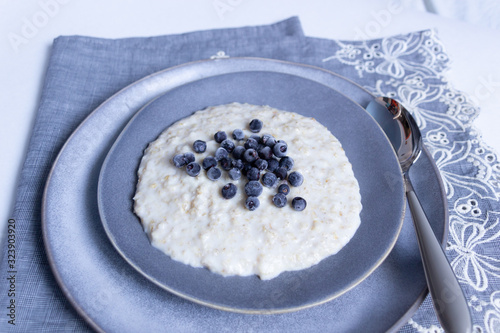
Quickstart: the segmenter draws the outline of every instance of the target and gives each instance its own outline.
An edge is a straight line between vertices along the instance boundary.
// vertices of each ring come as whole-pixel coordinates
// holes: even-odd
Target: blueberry
[[[288,171],[289,171],[293,168],[294,162],[294,161],[291,157],[287,156],[286,156],[280,159],[279,166],[284,168]]]
[[[246,208],[250,210],[250,211],[254,211],[255,210],[260,206],[260,202],[258,198],[256,197],[248,197],[246,200],[245,204]]]
[[[252,167],[252,165],[247,163],[245,163],[243,168],[241,170],[242,175],[246,176],[248,172]]]
[[[233,167],[238,169],[241,170],[243,169],[244,165],[243,161],[240,159],[235,159],[237,160],[232,160],[232,165]]]
[[[195,157],[193,153],[189,152],[184,154],[184,158],[186,161],[186,163],[190,163],[195,161]]]
[[[269,187],[274,187],[276,184],[278,180],[275,174],[270,172],[266,173],[262,176],[262,182],[264,186]]]
[[[268,134],[264,134],[261,139],[261,143],[269,147],[273,147],[276,142],[276,139],[272,136]]]
[[[227,199],[231,199],[232,198],[236,195],[237,191],[237,187],[232,183],[228,183],[222,187],[221,191],[223,198]]]
[[[274,172],[279,180],[285,180],[287,177],[287,173],[286,169],[282,167],[278,167]]]
[[[281,194],[288,195],[290,192],[290,187],[286,184],[281,184],[278,188],[278,193],[283,193]]]
[[[256,150],[251,148],[245,151],[243,155],[243,160],[249,163],[253,163],[254,161],[258,159],[258,154]]]
[[[232,163],[232,159],[230,158],[223,158],[219,161],[220,163],[220,165],[223,170],[228,171],[233,167]]]
[[[268,170],[272,172],[273,172],[277,170],[279,166],[279,161],[277,159],[273,158],[272,158],[268,160],[267,159],[268,165],[267,171]]]
[[[250,181],[245,185],[244,189],[247,196],[252,197],[250,196],[256,197],[260,196],[262,194],[263,190],[263,188],[260,182],[258,181]]]
[[[251,135],[250,134],[250,138],[254,139],[259,145],[261,142],[261,137],[259,135],[255,134]]]
[[[295,197],[292,201],[292,206],[294,210],[298,211],[302,211],[306,208],[307,204],[306,200],[301,197]]]
[[[262,150],[262,149],[266,147],[264,144],[260,143],[259,143],[256,149],[258,152]]]
[[[187,164],[187,162],[184,156],[184,154],[178,154],[173,157],[173,164],[178,168],[180,168]]]
[[[284,207],[287,203],[287,197],[282,193],[279,193],[275,194],[272,200],[275,206],[279,208],[280,208]]]
[[[304,179],[301,173],[294,171],[295,172],[291,172],[288,176],[288,181],[290,184],[291,185],[296,187],[301,185],[303,183]]]
[[[206,151],[207,146],[205,141],[199,140],[195,140],[193,144],[193,150],[197,153],[202,153]]]
[[[219,161],[224,158],[228,158],[229,154],[227,150],[221,147],[218,147],[215,153],[215,158],[218,162]]]
[[[286,156],[287,152],[287,146],[286,142],[280,140],[276,142],[276,143],[273,147],[273,152],[276,157],[282,157]]]
[[[271,148],[267,146],[265,146],[258,150],[259,156],[261,158],[267,160],[271,159],[273,156],[273,152]]]
[[[214,138],[217,143],[220,143],[226,139],[227,139],[227,134],[223,131],[219,131],[214,134]]]
[[[236,159],[241,159],[243,155],[244,151],[245,153],[246,148],[242,146],[236,146],[232,152],[233,157]]]
[[[261,171],[265,170],[268,166],[267,160],[259,159],[254,162],[254,166],[260,170]]]
[[[221,177],[222,173],[220,169],[216,167],[211,167],[211,168],[207,170],[207,177],[211,180],[217,180]]]
[[[217,165],[217,160],[212,156],[208,156],[203,160],[202,165],[203,169],[206,170],[211,169],[209,168],[213,167]]]
[[[236,168],[233,168],[228,171],[228,173],[229,177],[233,180],[237,180],[241,178],[241,173],[240,169]]]
[[[221,142],[221,147],[225,149],[230,153],[234,150],[235,146],[234,142],[233,141],[229,139],[225,139],[225,140]]]
[[[244,138],[244,132],[240,129],[235,129],[232,134],[233,139],[239,141],[243,140]]]
[[[258,141],[254,138],[250,138],[252,137],[248,138],[244,145],[245,148],[248,149],[257,149],[258,145]]]
[[[200,173],[201,169],[201,167],[198,163],[194,162],[190,162],[186,167],[186,171],[189,176],[195,177]]]
[[[252,167],[247,171],[246,176],[249,180],[255,180],[255,181],[259,180],[260,176],[260,171],[258,168]]]
[[[249,124],[250,131],[254,133],[260,132],[263,126],[263,122],[261,120],[257,119],[253,119]]]

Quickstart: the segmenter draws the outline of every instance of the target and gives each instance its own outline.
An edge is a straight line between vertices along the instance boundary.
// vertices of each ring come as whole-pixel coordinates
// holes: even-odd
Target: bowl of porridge
[[[99,209],[104,228],[115,248],[134,268],[155,284],[174,294],[198,303],[229,311],[248,313],[277,313],[297,310],[320,304],[339,296],[354,287],[376,269],[392,249],[401,227],[404,214],[404,194],[400,168],[391,146],[374,120],[358,105],[332,89],[312,81],[284,74],[258,73],[222,75],[197,81],[175,89],[151,102],[136,114],[114,144],[102,167],[98,190]]]

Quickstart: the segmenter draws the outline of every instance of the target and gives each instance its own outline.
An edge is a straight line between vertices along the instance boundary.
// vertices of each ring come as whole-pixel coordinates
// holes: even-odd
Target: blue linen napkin
[[[476,328],[484,332],[498,332],[500,323],[500,227],[499,223],[500,165],[498,158],[483,142],[471,125],[478,111],[465,95],[454,89],[443,77],[448,67],[448,56],[434,31],[425,31],[362,42],[337,41],[304,37],[298,18],[292,18],[273,25],[197,32],[167,36],[111,40],[76,36],[57,38],[54,42],[35,125],[20,180],[12,222],[16,229],[16,261],[15,286],[16,326],[8,324],[9,316],[4,316],[0,324],[1,331],[32,332],[83,332],[91,330],[69,304],[56,283],[48,265],[43,246],[40,223],[40,210],[44,184],[52,163],[68,136],[89,113],[120,89],[149,74],[176,65],[209,57],[222,51],[231,56],[251,56],[280,59],[323,67],[355,81],[375,94],[395,97],[413,112],[422,130],[424,138],[441,172],[448,196],[450,212],[450,232],[447,253],[468,299]],[[428,298],[401,332],[427,331],[439,328],[431,303]],[[7,251],[5,247],[1,269],[4,274],[9,271]],[[0,295],[8,295],[10,284],[0,282]],[[10,296],[1,305],[9,307]]]

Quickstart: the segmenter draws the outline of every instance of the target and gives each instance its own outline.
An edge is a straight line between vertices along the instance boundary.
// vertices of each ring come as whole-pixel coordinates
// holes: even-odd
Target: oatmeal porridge
[[[201,110],[169,127],[146,149],[138,170],[138,182],[134,200],[134,209],[153,245],[173,259],[195,267],[205,267],[217,274],[246,276],[255,274],[264,280],[273,278],[285,271],[305,269],[336,253],[350,241],[360,224],[361,199],[358,183],[340,143],[326,128],[314,119],[266,106],[233,103]]]

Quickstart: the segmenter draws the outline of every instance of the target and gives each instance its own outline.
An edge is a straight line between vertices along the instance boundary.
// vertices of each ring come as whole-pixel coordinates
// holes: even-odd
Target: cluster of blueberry
[[[226,171],[232,180],[237,180],[244,176],[249,180],[244,187],[247,197],[245,206],[252,211],[258,208],[260,204],[259,197],[263,190],[263,186],[271,188],[275,187],[279,181],[287,180],[290,185],[295,187],[302,185],[304,179],[301,173],[294,171],[290,172],[294,165],[294,160],[287,155],[288,147],[286,142],[282,140],[276,140],[273,136],[266,134],[260,136],[255,134],[246,139],[243,145],[236,145],[234,141],[229,139],[225,131],[218,131],[214,136],[215,141],[220,144],[214,155],[205,157],[201,165],[195,161],[194,153],[187,153],[175,155],[173,159],[174,165],[179,168],[186,166],[186,173],[194,178],[200,173],[202,167],[206,172],[207,177],[211,180],[218,180],[222,174],[221,168]],[[287,204],[287,195],[290,191],[290,187],[285,182],[279,186],[273,198],[273,203],[280,208]],[[220,190],[224,199],[231,199],[237,194],[237,187],[232,183],[228,183]],[[304,198],[296,197],[292,200],[292,207],[298,211],[304,210],[307,204]],[[201,140],[196,140],[193,144],[193,150],[197,153],[204,153],[207,147],[206,142]],[[260,132],[263,126],[262,120],[254,119],[249,124],[250,131],[254,133]],[[240,129],[235,129],[231,135],[236,142],[245,140],[244,132]]]

